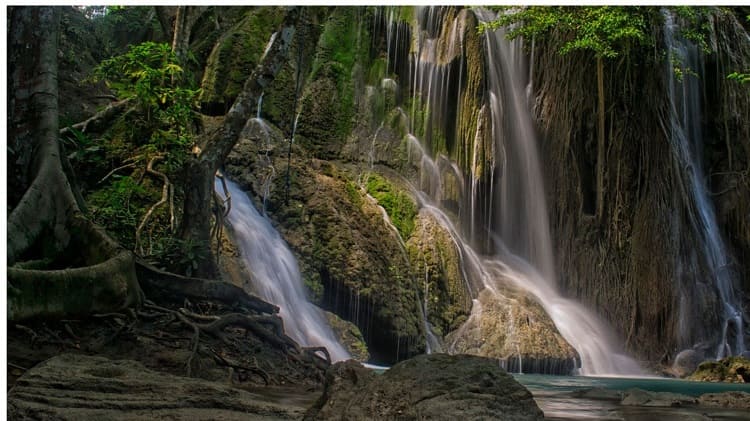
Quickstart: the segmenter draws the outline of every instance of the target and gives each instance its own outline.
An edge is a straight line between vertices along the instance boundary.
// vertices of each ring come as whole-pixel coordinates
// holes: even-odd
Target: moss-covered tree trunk
[[[15,177],[10,180],[9,188],[19,200],[13,206],[8,217],[7,257],[8,261],[8,320],[16,320],[29,317],[48,317],[117,311],[136,302],[138,288],[132,254],[121,248],[82,214],[62,164],[62,154],[58,139],[58,109],[57,56],[60,9],[53,7],[18,7],[9,9],[8,53],[10,69],[8,76],[9,145],[20,152],[13,163]]]
[[[299,8],[290,6],[287,11],[281,27],[272,37],[273,41],[245,84],[241,92],[226,115],[222,126],[217,130],[209,134],[199,142],[201,150],[186,166],[186,176],[188,180],[183,210],[183,218],[180,229],[180,237],[184,243],[189,243],[198,248],[198,255],[203,257],[196,274],[198,276],[212,276],[217,272],[210,246],[209,240],[212,217],[211,206],[213,194],[213,181],[214,175],[239,139],[240,134],[247,121],[251,118],[258,98],[274,79],[286,61],[298,20]]]

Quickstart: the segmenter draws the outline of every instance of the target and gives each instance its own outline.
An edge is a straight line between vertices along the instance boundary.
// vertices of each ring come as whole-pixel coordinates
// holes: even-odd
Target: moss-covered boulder
[[[469,290],[462,275],[461,269],[460,254],[449,232],[442,226],[428,212],[420,212],[415,222],[415,227],[411,236],[406,244],[412,268],[419,284],[421,280],[422,293],[427,317],[438,335],[442,336],[459,328],[466,320],[471,311],[472,302]]]
[[[474,304],[474,308],[469,319],[461,328],[447,336],[446,343],[452,352],[473,354],[501,359],[509,371],[515,371],[557,374],[570,374],[575,368],[578,354],[559,333],[554,324],[539,303],[527,293],[517,290],[508,290],[503,294],[495,294],[488,290],[483,290]]]
[[[750,359],[739,356],[728,357],[718,361],[706,361],[700,364],[695,372],[687,378],[690,380],[699,381],[719,382],[742,383],[746,383],[750,382]]]

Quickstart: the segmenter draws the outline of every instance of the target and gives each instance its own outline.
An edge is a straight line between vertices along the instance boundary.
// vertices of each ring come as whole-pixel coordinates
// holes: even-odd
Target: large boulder
[[[141,363],[130,360],[111,360],[101,357],[67,354],[63,354],[45,361],[24,374],[8,393],[8,418],[18,420],[60,420],[73,419],[140,420],[237,420],[298,419],[302,414],[303,404],[278,404],[269,402],[264,397],[220,383],[197,379],[176,376],[147,369]]]
[[[452,352],[473,354],[500,359],[509,371],[516,371],[553,374],[570,374],[575,368],[579,357],[574,348],[562,337],[541,305],[529,294],[523,291],[507,289],[502,295],[486,289],[480,293],[471,316],[463,326],[446,337],[446,343]]]
[[[419,356],[399,363],[380,376],[352,361],[339,363],[330,368],[326,375],[326,390],[320,400],[308,411],[305,420],[341,420],[388,419],[411,420],[423,419],[442,420],[468,419],[477,420],[501,419],[506,420],[543,420],[543,414],[528,391],[498,365],[496,360],[476,356],[464,355],[431,354]]]

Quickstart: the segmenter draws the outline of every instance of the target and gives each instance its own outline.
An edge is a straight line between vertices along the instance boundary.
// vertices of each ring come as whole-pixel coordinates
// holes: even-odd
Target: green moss
[[[417,206],[408,194],[396,189],[394,186],[381,176],[374,174],[368,178],[367,185],[367,190],[387,212],[392,222],[404,240],[409,238],[414,229],[414,222],[417,212]]]
[[[276,7],[260,7],[251,9],[247,16],[221,38],[209,57],[202,83],[202,94],[200,100],[205,103],[230,103],[238,95],[262,54],[270,38],[272,32],[280,23],[283,17],[283,10]]]
[[[386,68],[387,62],[385,58],[381,57],[376,59],[370,64],[367,79],[367,84],[376,86],[380,84],[381,80],[386,77]]]
[[[345,186],[346,192],[349,199],[350,203],[357,208],[361,208],[362,202],[363,204],[363,199],[358,186],[351,180],[347,180]]]
[[[355,116],[355,87],[357,79],[361,82],[363,69],[368,67],[368,57],[369,35],[365,26],[361,24],[361,8],[344,7],[335,9],[326,22],[318,43],[310,77],[311,82],[303,95],[302,110],[298,130],[302,142],[313,150],[314,154],[321,158],[335,158],[341,149],[354,124]]]
[[[719,361],[706,361],[700,364],[697,370],[692,375],[688,377],[688,380],[718,382],[729,382],[740,383],[750,381],[750,360],[740,356],[734,356],[725,358]]]

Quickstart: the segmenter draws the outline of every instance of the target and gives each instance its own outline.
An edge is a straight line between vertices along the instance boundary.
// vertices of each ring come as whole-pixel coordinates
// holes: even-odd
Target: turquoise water
[[[514,374],[514,377],[530,391],[548,419],[557,420],[630,420],[638,421],[675,420],[685,421],[696,420],[750,420],[750,411],[731,410],[700,407],[671,407],[665,408],[629,406],[621,406],[618,401],[581,398],[575,396],[573,392],[594,388],[622,391],[634,388],[655,392],[666,392],[677,393],[696,397],[705,393],[718,393],[730,391],[742,391],[750,393],[750,384],[713,383],[661,378],[630,378],[538,375],[532,374]]]

